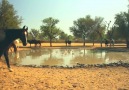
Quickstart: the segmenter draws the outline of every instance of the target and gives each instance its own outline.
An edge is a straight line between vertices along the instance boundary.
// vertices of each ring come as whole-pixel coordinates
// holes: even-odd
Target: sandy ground
[[[14,65],[11,65],[13,72],[9,72],[7,68],[5,63],[1,62],[1,59],[0,62],[0,90],[129,90],[129,67],[120,67],[122,66],[116,67],[105,67],[101,68],[97,67],[87,68],[81,68],[67,69],[61,68],[42,68],[24,67],[18,67]],[[22,50],[27,48],[21,48],[18,50]],[[98,47],[97,45],[96,47]]]

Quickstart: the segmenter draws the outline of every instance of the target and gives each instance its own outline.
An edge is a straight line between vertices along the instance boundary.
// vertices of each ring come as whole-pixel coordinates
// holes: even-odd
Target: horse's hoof
[[[13,72],[14,71],[10,68],[8,68],[9,72]]]

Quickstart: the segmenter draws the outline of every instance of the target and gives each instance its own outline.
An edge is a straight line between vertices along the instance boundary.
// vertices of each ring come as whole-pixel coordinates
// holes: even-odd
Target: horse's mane
[[[5,29],[5,31],[13,31],[22,30],[24,29]]]

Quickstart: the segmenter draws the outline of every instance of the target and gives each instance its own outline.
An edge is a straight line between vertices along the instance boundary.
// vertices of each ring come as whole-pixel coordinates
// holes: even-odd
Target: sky
[[[10,4],[12,4],[13,5],[15,10],[17,11],[17,15],[22,17],[23,19],[23,23],[22,21],[21,27],[25,25],[28,26],[29,30],[34,29],[40,30],[40,26],[43,24],[42,21],[43,19],[47,18],[52,17],[59,20],[59,22],[56,26],[66,33],[69,34],[71,34],[69,28],[73,26],[73,21],[77,20],[77,19],[85,17],[86,15],[90,15],[92,17],[90,18],[95,18],[96,16],[101,17],[103,17],[106,22],[112,21],[113,24],[115,15],[121,12],[127,12],[128,8],[129,7],[127,7],[129,3],[128,0],[8,0]]]

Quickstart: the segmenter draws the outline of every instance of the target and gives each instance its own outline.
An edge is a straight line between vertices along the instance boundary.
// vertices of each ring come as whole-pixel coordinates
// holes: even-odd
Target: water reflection
[[[16,53],[18,54],[10,53],[9,56],[11,58],[11,62],[14,64],[23,65],[38,65],[36,66],[43,65],[48,65],[52,66],[56,65],[61,66],[67,66],[65,65],[72,66],[78,64],[76,63],[85,64],[99,64],[106,63],[106,64],[108,63],[117,62],[121,60],[128,62],[129,60],[129,56],[128,58],[129,52],[115,52],[111,51],[97,50],[90,50],[79,48],[81,49],[68,49],[70,48],[62,49],[48,49],[37,48],[33,49],[24,51],[20,51]]]
[[[76,56],[71,60],[71,64],[74,64],[76,61],[76,63],[87,64],[100,64],[105,62],[103,59],[103,55],[104,57],[103,52],[96,52],[89,50],[83,49],[85,50],[81,50],[78,55],[77,53]]]
[[[59,55],[58,51],[56,50],[54,53],[53,49],[50,49],[46,51],[49,51],[48,56],[49,57],[44,58],[42,64],[43,65],[51,65],[49,66],[59,65],[63,64],[63,59],[55,55],[58,54]]]

